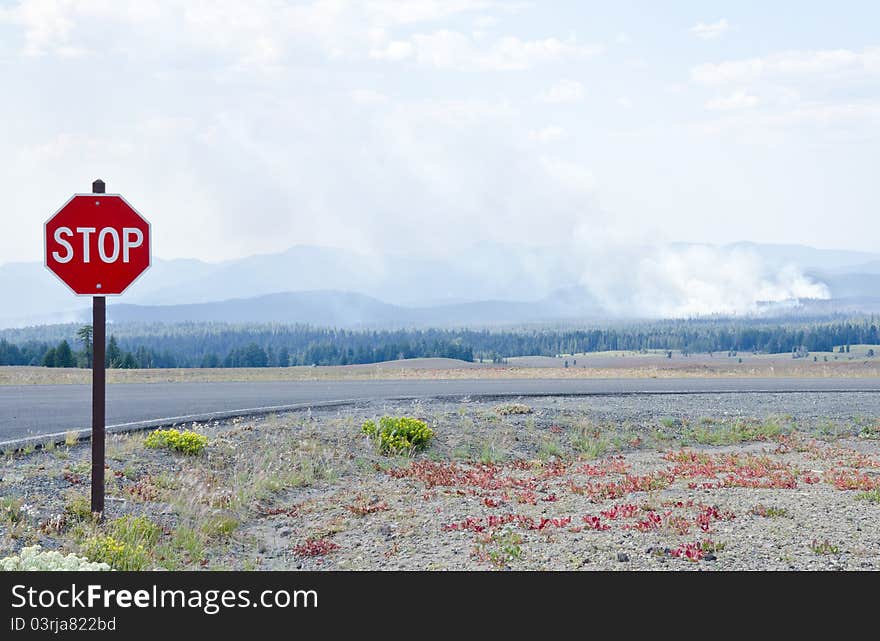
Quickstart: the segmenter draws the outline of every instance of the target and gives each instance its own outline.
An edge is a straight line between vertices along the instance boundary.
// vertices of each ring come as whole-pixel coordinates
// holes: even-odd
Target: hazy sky
[[[220,259],[307,243],[380,250],[442,250],[481,240],[545,244],[610,235],[618,239],[726,242],[742,239],[877,251],[880,139],[880,4],[873,2],[630,2],[449,0],[283,1],[0,0],[0,189],[3,199],[0,263],[42,258],[41,223],[74,192],[86,190],[94,177],[102,177],[152,221],[157,256]]]

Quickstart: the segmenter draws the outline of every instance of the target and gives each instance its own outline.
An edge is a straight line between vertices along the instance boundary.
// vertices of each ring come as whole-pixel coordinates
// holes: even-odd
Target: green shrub
[[[122,542],[109,535],[99,535],[87,539],[83,545],[82,553],[90,559],[107,564],[114,569],[122,571],[138,571],[146,568],[149,560],[147,551],[143,545],[135,545]]]
[[[152,522],[149,518],[142,516],[135,517],[130,515],[126,515],[112,521],[107,524],[107,529],[109,534],[121,542],[139,545],[146,545],[153,546],[157,541],[161,533],[159,526]]]
[[[362,432],[377,439],[382,453],[387,454],[395,454],[424,448],[435,434],[424,421],[410,417],[397,417],[385,416],[380,419],[378,427],[373,419],[365,421],[362,427]]]
[[[207,437],[192,431],[182,431],[175,429],[168,429],[164,430],[157,430],[148,435],[145,441],[145,446],[152,448],[166,448],[181,452],[188,455],[196,455],[202,452],[208,444]]]

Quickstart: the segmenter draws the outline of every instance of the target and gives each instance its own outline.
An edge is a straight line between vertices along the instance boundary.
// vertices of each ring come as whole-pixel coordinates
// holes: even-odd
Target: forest
[[[663,350],[688,352],[719,352],[792,353],[800,355],[814,351],[829,351],[853,344],[880,344],[878,321],[873,317],[830,321],[779,323],[748,319],[705,319],[647,322],[588,328],[433,329],[341,330],[300,325],[197,323],[163,324],[115,324],[108,327],[107,366],[122,368],[264,367],[308,365],[342,365],[424,357],[434,357],[501,362],[508,357],[532,355],[549,356],[613,350]],[[89,367],[91,363],[91,327],[68,324],[0,330],[0,365],[42,365],[52,367]]]

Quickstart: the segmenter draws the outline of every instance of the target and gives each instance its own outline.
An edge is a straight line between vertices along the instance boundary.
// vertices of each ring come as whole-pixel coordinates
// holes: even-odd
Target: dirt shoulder
[[[751,418],[743,410],[704,415],[710,399],[661,399],[667,406],[629,408],[573,398],[536,398],[526,406],[480,402],[365,403],[344,408],[188,426],[208,439],[206,450],[195,456],[145,447],[145,434],[113,436],[108,443],[108,508],[104,524],[93,523],[87,512],[88,445],[63,446],[6,457],[0,470],[0,557],[29,545],[87,554],[130,569],[406,569],[410,570],[521,569],[681,570],[706,569],[880,569],[880,534],[872,525],[880,516],[880,423],[877,416],[857,416],[857,406],[830,416],[779,404],[777,413]],[[435,434],[427,449],[409,456],[385,456],[361,430],[362,422],[388,414],[423,419]]]

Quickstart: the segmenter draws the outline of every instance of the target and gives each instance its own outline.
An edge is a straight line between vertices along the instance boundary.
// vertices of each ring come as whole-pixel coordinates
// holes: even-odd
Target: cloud
[[[454,69],[464,71],[500,71],[525,70],[541,64],[569,59],[582,59],[597,55],[603,51],[602,46],[578,43],[576,39],[561,40],[554,37],[535,40],[525,40],[512,36],[498,38],[488,46],[478,45],[474,37],[455,31],[444,29],[428,33],[417,33],[407,41],[398,42],[397,49],[400,53],[407,51],[408,55],[396,58],[400,60],[411,60],[418,64],[444,69]]]
[[[710,110],[723,111],[731,111],[752,108],[758,105],[760,99],[741,90],[727,96],[713,98],[706,103],[706,108]]]
[[[410,42],[400,41],[392,41],[387,43],[382,47],[371,50],[369,54],[371,58],[380,60],[397,61],[404,60],[411,57],[414,51],[414,47]]]
[[[578,81],[567,79],[562,79],[537,97],[537,101],[555,104],[570,103],[575,103],[580,102],[584,99],[586,92],[584,84]]]
[[[709,86],[719,86],[735,84],[741,85],[763,81],[781,81],[814,80],[818,77],[837,81],[864,78],[880,78],[880,48],[875,47],[857,51],[842,49],[835,50],[793,51],[774,54],[770,56],[698,65],[691,70],[691,78],[698,83]]]
[[[531,131],[529,137],[531,140],[539,143],[549,143],[560,139],[565,136],[565,131],[563,128],[556,126],[549,126],[543,128]]]
[[[554,178],[559,185],[569,190],[583,194],[590,194],[595,190],[596,180],[592,171],[580,163],[544,156],[540,158],[540,163],[548,174]]]
[[[386,23],[402,25],[438,21],[458,14],[482,11],[493,8],[503,7],[503,3],[483,0],[407,0],[403,2],[399,0],[368,0],[364,3],[368,14]]]
[[[440,22],[459,15],[492,9],[518,11],[522,6],[484,0],[316,0],[294,3],[280,3],[274,0],[191,2],[187,0],[168,0],[158,3],[129,0],[68,0],[61,2],[50,0],[24,0],[0,11],[0,23],[19,27],[22,37],[21,53],[26,56],[52,56],[66,57],[110,50],[123,57],[148,59],[163,55],[177,56],[184,52],[217,55],[219,62],[237,65],[257,65],[288,61],[297,54],[316,53],[330,59],[372,57],[390,59],[405,57],[404,45],[388,36],[395,29]]]
[[[726,19],[721,19],[716,22],[708,24],[701,22],[690,28],[689,32],[701,39],[706,40],[718,38],[728,30],[730,25]]]
[[[765,145],[771,136],[781,136],[787,134],[800,134],[813,143],[834,141],[849,143],[871,141],[880,135],[880,101],[859,103],[819,104],[807,103],[791,108],[759,113],[754,110],[744,110],[737,114],[698,124],[696,130],[706,135],[731,134],[739,141]]]

